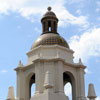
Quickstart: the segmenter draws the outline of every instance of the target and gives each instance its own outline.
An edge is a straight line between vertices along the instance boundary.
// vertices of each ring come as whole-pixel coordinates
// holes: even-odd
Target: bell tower
[[[43,29],[42,27],[43,31],[42,29],[43,33],[44,34],[48,32],[49,33],[53,33],[57,34],[57,27],[58,19],[55,14],[55,12],[54,14],[51,10],[51,7],[48,7],[48,11],[47,11],[45,15],[44,13],[42,20],[41,18],[42,25]]]
[[[57,29],[58,19],[55,14],[55,13],[51,11],[51,7],[48,7],[47,11],[43,16],[41,20],[42,24],[42,33],[38,39],[34,42],[30,50],[27,54],[28,60],[26,65],[23,65],[20,60],[19,64],[15,70],[17,74],[17,97],[16,95],[17,100],[69,100],[69,97],[65,95],[64,91],[64,87],[68,82],[71,84],[72,88],[72,100],[86,100],[85,91],[85,87],[84,76],[85,72],[84,71],[86,67],[87,66],[84,66],[80,58],[78,63],[74,63],[73,60],[74,57],[73,56],[74,51],[70,49],[69,45],[68,44],[65,39],[58,34]],[[91,100],[95,100],[96,97],[93,85],[92,84],[89,88],[88,98]],[[8,95],[9,98],[6,100],[15,100],[14,95],[9,95],[15,93],[9,92]],[[35,91],[34,95],[31,95],[32,89],[31,91],[32,84],[35,84]],[[13,90],[12,86],[9,91],[13,91]]]

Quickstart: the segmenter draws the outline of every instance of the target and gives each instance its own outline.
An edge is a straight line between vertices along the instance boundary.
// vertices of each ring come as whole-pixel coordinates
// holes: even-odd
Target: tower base
[[[51,93],[47,91],[45,91],[45,93],[36,94],[29,100],[69,100],[68,96],[64,96],[66,95],[63,93]]]

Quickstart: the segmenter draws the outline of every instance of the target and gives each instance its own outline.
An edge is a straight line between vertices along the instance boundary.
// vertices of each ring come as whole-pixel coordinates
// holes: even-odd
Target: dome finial
[[[50,6],[46,9],[49,11],[51,11],[52,8]]]

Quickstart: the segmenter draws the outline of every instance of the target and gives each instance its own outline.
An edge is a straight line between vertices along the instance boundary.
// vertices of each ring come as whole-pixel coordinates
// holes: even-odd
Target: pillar
[[[96,96],[97,97],[95,92],[94,85],[93,84],[89,84],[88,91],[88,96],[89,100],[95,100]]]
[[[14,89],[12,85],[11,87],[9,87],[7,99],[5,100],[15,100]]]

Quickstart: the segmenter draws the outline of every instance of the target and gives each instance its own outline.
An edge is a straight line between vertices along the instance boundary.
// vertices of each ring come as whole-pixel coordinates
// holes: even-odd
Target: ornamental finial
[[[82,65],[83,65],[81,58],[79,58],[79,64]]]
[[[46,9],[49,11],[51,11],[52,8],[50,6]]]
[[[19,67],[23,67],[23,63],[22,65],[21,61],[20,59],[18,66]]]

